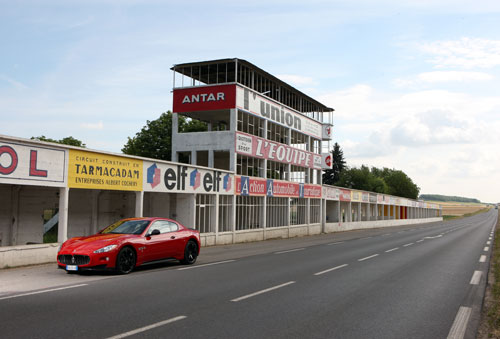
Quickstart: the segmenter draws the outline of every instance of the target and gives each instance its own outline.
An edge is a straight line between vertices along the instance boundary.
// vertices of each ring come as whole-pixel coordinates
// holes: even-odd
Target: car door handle
[[[174,239],[175,239],[175,236],[172,236],[169,238]]]

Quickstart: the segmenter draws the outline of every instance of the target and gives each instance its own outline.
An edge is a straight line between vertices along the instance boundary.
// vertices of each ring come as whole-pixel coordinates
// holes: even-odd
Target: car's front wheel
[[[198,255],[198,246],[196,242],[192,240],[190,240],[186,245],[184,253],[184,258],[180,261],[184,264],[190,265],[195,263]]]
[[[120,250],[120,251],[117,256],[116,265],[116,269],[117,273],[122,274],[127,274],[133,270],[135,266],[136,262],[136,255],[133,249],[129,247],[125,247]]]

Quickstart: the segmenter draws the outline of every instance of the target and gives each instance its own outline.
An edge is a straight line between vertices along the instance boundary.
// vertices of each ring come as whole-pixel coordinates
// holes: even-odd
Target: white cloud
[[[20,82],[10,78],[4,75],[0,74],[0,79],[5,81],[7,82],[15,88],[21,90],[25,89],[29,89],[29,87],[24,84]]]
[[[491,68],[500,65],[500,40],[493,40],[478,38],[469,38],[465,37],[459,40],[437,41],[428,43],[424,43],[419,45],[420,50],[432,56],[429,62],[433,64],[438,68],[457,67],[468,69],[475,68]]]
[[[100,130],[104,129],[104,125],[102,121],[100,121],[96,123],[82,123],[81,126],[82,128],[94,130]]]
[[[430,72],[420,73],[417,77],[418,80],[425,82],[433,83],[440,82],[456,82],[479,81],[483,81],[492,80],[494,77],[490,74],[482,72],[473,72],[451,71],[436,71]]]

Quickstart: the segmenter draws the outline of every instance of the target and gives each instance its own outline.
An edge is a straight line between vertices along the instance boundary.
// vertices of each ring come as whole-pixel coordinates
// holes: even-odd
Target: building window
[[[288,226],[288,198],[274,197],[268,197],[266,207],[266,227],[271,227]]]
[[[201,232],[199,233],[208,233],[215,232],[214,221],[213,217],[215,214],[215,195],[201,194],[196,194],[196,213],[195,228]]]
[[[281,163],[268,160],[267,163],[267,170],[266,177],[270,179],[285,180],[287,180],[287,170],[288,164]]]
[[[264,173],[263,167],[263,160],[238,154],[237,157],[237,164],[236,169],[237,174],[246,176],[250,176],[259,177]]]
[[[292,130],[291,133],[291,141],[290,145],[293,147],[303,150],[308,150],[308,136],[299,132]]]
[[[258,118],[258,117],[248,113],[238,110],[237,130],[242,132],[261,137],[264,137],[263,123],[263,119]]]
[[[243,230],[256,229],[261,228],[261,219],[263,204],[263,197],[245,196],[236,196],[236,230]]]
[[[277,142],[285,144],[288,144],[288,128],[285,127],[275,123],[268,121],[267,124],[267,139]]]
[[[306,224],[307,206],[307,199],[305,198],[290,198],[290,225],[299,225]]]
[[[302,167],[293,165],[291,167],[290,177],[290,181],[294,182],[303,183],[307,183],[308,171],[310,169]]]
[[[319,154],[320,154],[320,140],[312,138],[310,138],[310,146],[309,150],[314,153]]]
[[[320,223],[321,211],[321,199],[310,199],[310,219],[309,223],[312,224]]]
[[[233,195],[219,195],[219,205],[218,226],[220,232],[227,232],[232,231],[232,209]]]

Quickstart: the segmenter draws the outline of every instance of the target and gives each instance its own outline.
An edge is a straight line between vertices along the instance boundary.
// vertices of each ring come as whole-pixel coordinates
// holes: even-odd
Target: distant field
[[[478,211],[483,209],[488,206],[485,204],[471,203],[449,202],[443,202],[433,201],[433,203],[440,204],[442,207],[442,215],[456,216],[460,216]]]

